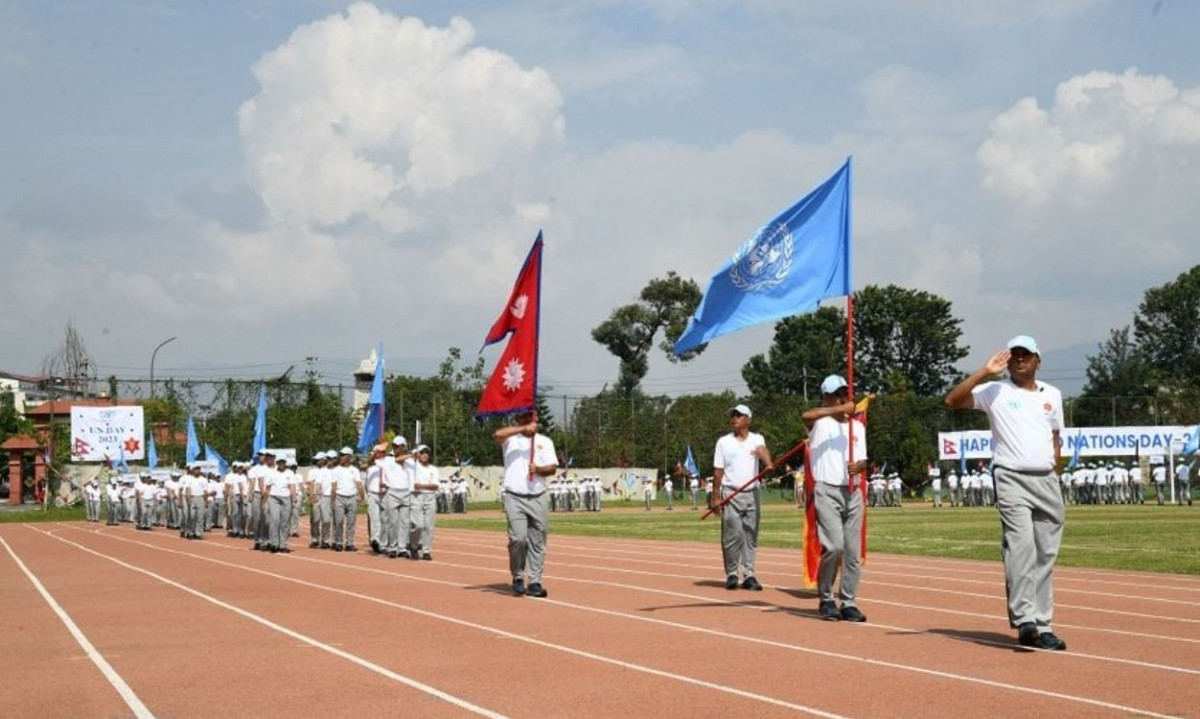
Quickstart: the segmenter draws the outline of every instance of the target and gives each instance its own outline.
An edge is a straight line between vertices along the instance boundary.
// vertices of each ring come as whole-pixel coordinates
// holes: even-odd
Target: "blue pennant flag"
[[[851,162],[849,157],[843,166],[829,179],[806,196],[771,220],[741,245],[730,260],[715,274],[688,328],[675,345],[674,353],[679,356],[723,335],[758,324],[815,310],[822,299],[851,294]]]
[[[360,454],[366,454],[382,435],[384,428],[384,368],[385,364],[382,341],[378,348],[375,372],[357,448]],[[419,443],[419,429],[417,439]]]
[[[1190,461],[1191,457],[1200,449],[1200,424],[1198,424],[1195,430],[1186,437],[1182,452],[1183,457]]]
[[[688,445],[686,458],[684,464],[685,469],[688,473],[689,477],[698,477],[700,474],[696,465],[692,449],[690,445]]]
[[[189,414],[188,418],[187,427],[186,462],[190,463],[196,461],[200,453],[200,449],[193,421],[193,417]]]
[[[1066,469],[1068,470],[1072,470],[1078,466],[1080,458],[1082,428],[1080,428],[1077,433],[1076,440],[1073,452]]]
[[[158,459],[153,430],[150,431],[147,444],[147,454],[148,468],[151,470],[157,469]]]
[[[212,447],[206,443],[204,447],[205,455],[205,459],[209,461],[216,461],[218,466],[218,471],[223,475],[227,474],[229,469],[229,463],[216,451]]]
[[[119,445],[119,464],[122,474],[129,474],[130,472],[129,467],[127,463],[123,443]]]
[[[267,448],[267,423],[266,419],[267,401],[265,389],[265,385],[260,385],[260,391],[254,427],[254,432],[252,450],[252,455],[256,458],[261,450]]]

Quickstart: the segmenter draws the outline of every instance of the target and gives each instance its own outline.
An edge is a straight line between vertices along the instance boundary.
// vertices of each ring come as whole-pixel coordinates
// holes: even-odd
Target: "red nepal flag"
[[[535,409],[536,399],[541,276],[542,236],[540,231],[522,268],[503,312],[493,325],[485,340],[484,346],[496,343],[511,334],[508,343],[483,391],[475,417],[506,414]]]

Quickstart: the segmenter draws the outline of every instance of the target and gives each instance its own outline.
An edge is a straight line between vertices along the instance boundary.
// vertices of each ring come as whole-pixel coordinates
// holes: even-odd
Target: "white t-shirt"
[[[107,489],[107,495],[110,503],[117,503],[120,499],[120,491],[117,485],[113,484],[110,484]]]
[[[947,477],[947,482],[950,489],[954,489],[958,488],[959,482],[959,477],[955,472],[951,471]]]
[[[1152,476],[1156,484],[1164,484],[1166,481],[1166,468],[1162,465],[1156,465],[1151,469]]]
[[[1190,481],[1190,471],[1191,473],[1190,465],[1186,464],[1180,464],[1176,470],[1176,476],[1178,481],[1186,483]]]
[[[506,491],[518,494],[539,494],[546,489],[545,478],[539,475],[529,476],[529,462],[532,439],[520,433],[506,438],[501,447],[505,466],[503,486]],[[557,455],[552,439],[537,433],[533,446],[534,456],[534,464],[540,466],[557,465]]]
[[[700,484],[699,479],[695,477],[692,477],[689,482],[689,486],[692,491],[698,491]]]
[[[362,483],[362,476],[360,471],[356,466],[352,465],[343,466],[339,465],[333,469],[333,490],[337,495],[345,497],[350,496],[355,496],[358,492],[358,488]]]
[[[269,470],[267,466],[263,464],[256,464],[247,471],[248,482],[251,492],[262,492],[262,481]]]
[[[809,432],[809,446],[811,454],[811,465],[815,481],[836,486],[845,486],[849,484],[849,475],[847,465],[849,461],[849,438],[852,432],[854,447],[854,462],[869,459],[864,428],[860,421],[840,422],[832,417],[822,417],[815,422]]]
[[[86,499],[90,501],[98,501],[100,498],[100,490],[98,486],[89,483],[84,490]]]
[[[377,494],[381,491],[383,472],[381,465],[390,458],[381,458],[373,463],[366,471],[365,487],[368,494]]]
[[[732,432],[723,436],[716,443],[713,462],[714,469],[724,469],[724,474],[721,485],[737,489],[759,473],[759,462],[756,450],[766,444],[762,435],[754,432],[749,432],[744,440],[739,440]]]
[[[940,477],[934,477],[931,481],[931,486],[934,491],[940,491],[942,487],[942,481]]]
[[[382,473],[382,481],[388,490],[411,491],[413,483],[413,476],[415,472],[416,462],[411,456],[399,463],[394,457],[385,457],[380,462]]]
[[[668,494],[673,492],[673,481],[669,479],[665,479],[663,486],[664,492],[668,493]]]
[[[1048,472],[1055,469],[1055,450],[1052,433],[1063,428],[1062,396],[1059,389],[1037,380],[1037,390],[1026,390],[1007,380],[983,383],[972,390],[974,408],[987,413],[991,425],[995,449],[994,460],[996,465],[1019,472]]]
[[[291,497],[291,490],[294,473],[289,470],[280,471],[276,470],[270,470],[265,475],[265,481],[268,495],[272,497]]]
[[[429,484],[438,485],[440,478],[439,471],[434,464],[423,465],[417,462],[412,475],[414,484]],[[414,485],[413,491],[419,494],[431,494],[437,490],[431,489],[416,489]]]
[[[1135,464],[1129,470],[1129,475],[1130,481],[1134,484],[1143,484],[1141,467]]]

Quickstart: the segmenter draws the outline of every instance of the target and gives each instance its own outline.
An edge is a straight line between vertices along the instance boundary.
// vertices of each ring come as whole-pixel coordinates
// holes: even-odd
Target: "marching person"
[[[649,475],[642,475],[641,479],[643,487],[643,495],[645,511],[652,511],[652,505],[654,493],[653,480]]]
[[[147,472],[139,475],[139,482],[135,488],[137,503],[137,530],[152,530],[154,506],[157,493],[157,487],[151,480],[151,475]]]
[[[1042,360],[1035,339],[1022,334],[1008,341],[1007,348],[993,355],[986,364],[953,388],[944,400],[951,409],[977,409],[987,414],[993,435],[996,502],[1003,528],[1002,554],[1005,568],[1010,625],[1017,629],[1019,645],[1050,650],[1066,650],[1066,643],[1053,633],[1053,568],[1060,546],[1065,512],[1055,473],[1062,462],[1060,434],[1063,426],[1062,396],[1058,389],[1035,378]],[[989,381],[1007,368],[1008,379]]]
[[[700,489],[700,480],[698,476],[692,475],[689,479],[689,487],[692,503],[691,510],[698,510],[698,506]]]
[[[97,478],[93,477],[84,488],[84,492],[86,511],[87,522],[99,523],[101,493]]]
[[[513,579],[512,590],[515,596],[547,597],[548,593],[542,584],[549,514],[546,479],[556,474],[558,461],[554,445],[550,438],[538,433],[537,413],[523,410],[514,417],[515,424],[497,429],[492,438],[501,448],[504,460],[503,503],[507,524],[509,567]],[[526,586],[526,572],[529,582]]]
[[[264,510],[267,505],[263,485],[263,480],[267,472],[274,466],[273,453],[264,449],[257,452],[256,463],[247,471],[247,481],[250,495],[250,512],[248,524],[248,534],[254,538],[254,550],[262,550],[266,548],[268,530]]]
[[[433,538],[436,494],[439,486],[439,475],[437,467],[431,463],[431,450],[427,445],[421,444],[416,449],[416,463],[413,474],[411,509],[411,537],[409,541],[410,549],[416,559],[416,552],[420,551],[420,559],[427,561],[432,559],[431,551]]]
[[[368,537],[371,553],[377,555],[382,553],[381,541],[383,536],[383,527],[382,523],[384,498],[386,488],[383,482],[383,473],[378,462],[388,454],[388,447],[386,443],[379,443],[372,449],[372,461],[365,472],[365,490],[368,526]]]
[[[333,471],[333,514],[334,518],[333,533],[333,551],[358,551],[354,544],[357,510],[359,502],[365,502],[365,488],[360,470],[354,463],[354,450],[347,446],[340,449],[339,458],[340,464]]]
[[[942,481],[940,468],[935,465],[930,465],[929,474],[934,507],[942,507]]]
[[[308,495],[310,511],[310,548],[319,548],[321,544],[322,528],[328,521],[325,516],[325,509],[328,505],[323,499],[321,476],[326,472],[325,467],[326,455],[324,451],[318,451],[313,457],[313,468],[307,473],[305,489]]]
[[[297,483],[293,481],[295,476],[288,466],[287,458],[281,456],[276,461],[276,469],[264,474],[264,495],[268,502],[268,533],[267,550],[273,553],[290,553],[288,542],[290,535],[290,524],[292,505],[296,498]]]
[[[298,461],[293,457],[288,461],[289,477],[295,489],[289,524],[289,537],[299,537],[299,530],[300,518],[303,508],[305,494],[303,490],[304,479],[298,473]]]
[[[1181,505],[1186,501],[1187,505],[1191,507],[1192,501],[1190,491],[1190,484],[1191,466],[1189,458],[1181,456],[1180,462],[1176,468],[1176,504]]]
[[[167,500],[167,529],[180,529],[183,521],[183,505],[181,480],[183,476],[179,470],[171,469],[165,485]]]
[[[807,430],[814,482],[814,498],[821,551],[817,575],[819,602],[818,610],[821,619],[865,622],[866,618],[857,605],[857,590],[861,573],[861,533],[864,509],[860,485],[869,466],[866,436],[862,423],[853,418],[855,407],[849,396],[849,388],[845,379],[838,375],[829,375],[820,383],[821,405],[803,413],[802,419]],[[840,609],[834,597],[833,582],[841,570],[838,591]]]
[[[223,490],[225,501],[226,515],[226,533],[228,537],[240,537],[242,533],[241,529],[244,522],[244,513],[239,484],[245,479],[241,472],[241,461],[233,461],[230,466],[230,470],[223,480]]]
[[[665,497],[666,511],[673,511],[673,494],[674,484],[671,477],[667,476],[663,482],[663,488]]]
[[[376,448],[381,452],[377,465],[382,473],[386,494],[384,504],[384,530],[381,549],[389,558],[415,557],[410,554],[409,545],[411,538],[412,485],[415,472],[415,461],[404,436],[398,435],[392,440],[392,455],[387,457],[387,445],[383,444]]]
[[[120,505],[120,489],[117,483],[117,477],[110,477],[108,481],[107,494],[107,504],[106,525],[111,526],[115,526],[119,524]]]
[[[743,578],[740,586],[744,589],[761,591],[762,587],[755,575],[755,565],[760,516],[760,496],[761,482],[756,481],[737,495],[733,493],[759,474],[759,465],[771,466],[772,460],[762,435],[750,431],[752,411],[744,404],[738,404],[728,411],[731,432],[719,438],[714,451],[714,482],[719,488],[721,499],[729,498],[722,507],[722,555],[726,578],[725,589],[737,590],[739,567]]]
[[[203,539],[206,504],[207,481],[202,475],[202,469],[200,463],[194,462],[188,466],[188,474],[184,479],[184,495],[187,514],[184,525],[185,531],[184,538],[199,540]]]

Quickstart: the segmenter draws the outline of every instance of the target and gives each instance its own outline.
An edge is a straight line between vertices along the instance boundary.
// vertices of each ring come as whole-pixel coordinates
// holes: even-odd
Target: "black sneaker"
[[[745,577],[745,579],[740,585],[742,589],[757,591],[761,591],[763,588],[754,576]]]
[[[345,547],[345,551],[350,552],[356,552],[358,551],[355,545],[349,545]]]
[[[1032,622],[1028,622],[1018,625],[1018,645],[1026,647],[1037,647],[1040,637],[1036,624]]]
[[[1044,632],[1039,635],[1038,642],[1036,646],[1041,649],[1055,651],[1066,650],[1067,646],[1066,642],[1051,632]]]
[[[844,605],[840,611],[840,616],[842,620],[850,622],[866,622],[866,617],[856,606],[850,605]]]
[[[335,543],[333,546],[333,550],[336,552],[341,552],[344,550],[343,549],[342,545]]]
[[[538,582],[530,583],[527,594],[531,597],[544,598],[548,596],[547,590]]]
[[[841,615],[836,605],[836,603],[830,600],[831,601],[822,601],[819,605],[819,615],[821,619],[829,621],[836,621],[840,619]]]
[[[381,552],[380,546],[378,540],[371,540],[370,544],[372,553],[376,554],[380,554]]]
[[[725,588],[728,590],[736,590],[738,587],[738,580],[736,575],[729,575],[725,582]]]
[[[314,540],[309,543],[309,548],[311,549],[318,548],[319,546],[319,542]]]
[[[512,591],[515,596],[524,596],[526,593],[526,587],[523,579],[519,578],[513,580],[512,587]]]
[[[432,557],[431,553],[427,552],[421,555],[421,560],[426,561],[432,561]]]

